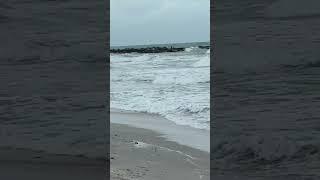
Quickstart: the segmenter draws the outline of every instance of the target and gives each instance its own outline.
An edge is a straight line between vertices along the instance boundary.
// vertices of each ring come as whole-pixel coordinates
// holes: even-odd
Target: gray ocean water
[[[212,176],[216,179],[300,180],[304,179],[315,180],[320,179],[320,115],[319,111],[320,105],[320,64],[319,57],[320,33],[319,14],[309,13],[305,7],[319,7],[319,3],[313,1],[308,3],[296,2],[291,6],[289,1],[268,1],[248,0],[239,2],[230,0],[217,5],[219,12],[216,19],[221,21],[216,27],[216,46],[214,50],[213,79],[213,128],[211,154]]]
[[[111,67],[110,71],[111,77],[111,103],[111,108],[158,114],[180,125],[187,125],[196,128],[209,130],[210,118],[210,87],[210,50],[198,48],[198,46],[208,46],[210,43],[186,43],[182,44],[148,45],[153,46],[182,47],[186,49],[181,52],[167,53],[146,53],[140,54],[136,53],[122,54],[111,54]],[[135,48],[147,47],[149,46],[132,46]]]
[[[0,161],[4,162],[10,157],[3,153],[2,148],[8,148],[35,151],[40,154],[37,162],[53,162],[49,160],[43,160],[42,156],[45,152],[51,154],[78,155],[93,157],[104,157],[108,149],[105,144],[107,140],[106,136],[107,106],[108,95],[106,91],[108,79],[106,59],[107,38],[105,34],[107,28],[106,23],[102,21],[105,16],[104,2],[98,1],[48,1],[44,2],[36,1],[0,1],[0,22],[1,30],[0,37],[1,41],[0,52]],[[28,154],[17,154],[17,159],[22,161]],[[90,26],[82,22],[90,22]],[[1,179],[13,179],[11,178],[0,178]]]

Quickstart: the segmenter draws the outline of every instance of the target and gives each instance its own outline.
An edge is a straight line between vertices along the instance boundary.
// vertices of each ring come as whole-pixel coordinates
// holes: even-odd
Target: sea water
[[[210,118],[210,50],[197,47],[204,44],[191,44],[176,45],[173,47],[185,47],[185,51],[180,52],[152,53],[143,53],[111,54],[111,85],[111,108],[140,112],[158,114],[175,123],[181,125],[187,125],[196,128],[209,130]]]

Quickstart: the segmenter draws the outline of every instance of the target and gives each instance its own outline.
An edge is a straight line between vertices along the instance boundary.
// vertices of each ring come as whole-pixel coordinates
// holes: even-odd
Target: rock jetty
[[[111,49],[110,52],[113,53],[156,53],[173,52],[178,52],[183,51],[186,49],[184,48],[167,47],[148,47],[146,48],[132,48],[116,49]]]
[[[198,46],[198,48],[203,49],[210,49],[210,46]]]

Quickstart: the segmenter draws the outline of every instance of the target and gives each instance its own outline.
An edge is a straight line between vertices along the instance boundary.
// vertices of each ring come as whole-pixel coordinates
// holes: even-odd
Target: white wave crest
[[[206,56],[202,58],[198,61],[193,64],[193,67],[210,67],[210,57],[208,56]]]
[[[187,47],[189,48],[185,48],[185,52],[190,52],[194,50],[194,49],[198,47]]]

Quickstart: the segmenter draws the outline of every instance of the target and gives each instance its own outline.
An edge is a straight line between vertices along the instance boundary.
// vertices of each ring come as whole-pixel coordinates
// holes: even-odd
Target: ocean
[[[145,53],[111,54],[110,75],[111,73],[110,96],[110,100],[111,108],[116,109],[158,114],[177,124],[190,126],[196,128],[210,130],[210,50],[198,48],[198,46],[209,46],[209,43],[184,43],[182,44],[172,44],[139,46],[132,46],[129,48],[138,48],[154,46],[161,47],[165,46],[182,47],[186,50],[181,52],[157,53]],[[116,47],[120,49],[125,47]]]
[[[320,26],[318,18],[303,19],[291,17],[290,21],[279,18],[267,21],[263,19],[245,22],[238,22],[217,26],[216,34],[220,34],[216,39],[215,56],[213,67],[213,96],[214,104],[212,116],[214,120],[211,149],[212,169],[216,176],[228,173],[239,179],[275,179],[279,180],[306,179],[320,179],[319,169],[320,165],[320,125],[319,121],[320,115],[319,111],[320,103],[320,87],[319,82],[320,72],[319,49]]]

